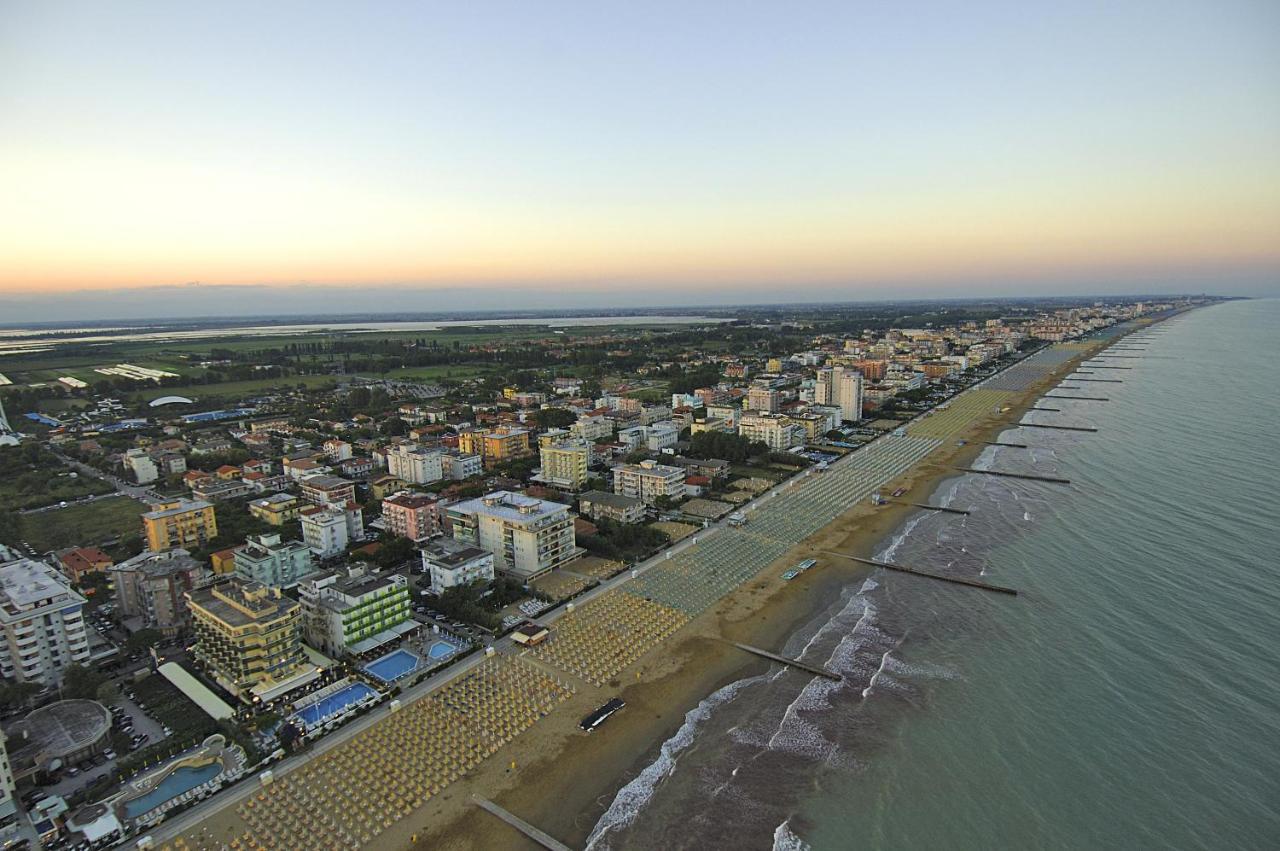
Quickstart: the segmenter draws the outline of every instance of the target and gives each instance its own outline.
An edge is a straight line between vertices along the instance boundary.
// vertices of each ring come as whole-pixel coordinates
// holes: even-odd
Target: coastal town
[[[666,641],[853,507],[874,511],[904,495],[894,483],[931,454],[961,443],[966,427],[1016,405],[1024,392],[1128,330],[1203,302],[1197,298],[1023,304],[906,304],[870,313],[773,308],[661,323],[484,326],[240,336],[231,329],[139,339],[90,329],[0,340],[0,727],[0,847],[205,849],[410,847],[422,838],[446,789],[493,764],[520,773],[512,742],[538,736],[542,719],[569,713],[582,735],[606,736],[642,663]],[[775,573],[789,583],[814,566],[798,560]]]

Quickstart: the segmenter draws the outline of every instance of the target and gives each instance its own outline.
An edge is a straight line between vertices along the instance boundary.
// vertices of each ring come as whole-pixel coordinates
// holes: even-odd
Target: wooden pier
[[[955,469],[965,472],[1003,477],[1063,484],[1070,484],[1070,480],[1065,478],[1039,475],[990,470],[982,470],[974,468],[964,467],[958,467]]]
[[[1045,396],[1044,399],[1063,399],[1076,400],[1099,401],[1110,401],[1110,399],[1106,397],[1091,397],[1083,396],[1061,395],[1054,395],[1050,396]]]
[[[1098,379],[1072,378],[1073,381],[1099,383],[1123,383],[1123,379]]]
[[[752,646],[737,642],[730,642],[735,646],[744,651],[772,661],[835,681],[840,681],[844,678],[838,674],[819,666],[782,656],[778,654]]]
[[[1122,370],[1130,370],[1134,367],[1122,366],[1094,365],[1090,364],[1090,369],[1095,370],[1101,369]]]
[[[923,509],[955,514],[962,515],[969,515],[971,510],[966,510],[953,508],[912,502],[910,505]]]
[[[483,809],[489,812],[523,834],[531,840],[549,851],[572,851],[568,846],[519,818],[491,801],[477,795],[473,795],[472,800]]]
[[[1009,443],[994,441],[982,441],[987,445],[1011,448],[1018,448],[1029,449],[1030,445],[1019,443]]]
[[[1099,430],[1095,427],[1073,426],[1018,422],[1016,427],[1037,428],[1060,430],[1091,432],[1096,432]]]
[[[1015,589],[965,578],[949,576],[900,565],[868,559],[830,551],[823,551],[830,555],[873,566],[949,583],[963,585],[989,591],[1016,596],[1019,592]]]
[[[1033,411],[1059,412],[1063,409],[1053,408],[1032,406],[1026,410]],[[1069,397],[1063,397],[1066,398],[1071,398]]]

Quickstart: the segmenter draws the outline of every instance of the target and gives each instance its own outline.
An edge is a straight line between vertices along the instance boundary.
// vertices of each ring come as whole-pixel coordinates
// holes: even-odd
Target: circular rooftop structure
[[[153,400],[148,404],[152,407],[157,407],[175,404],[193,404],[193,400],[182,396],[171,395],[157,398]]]
[[[103,747],[111,727],[111,714],[103,704],[90,700],[76,699],[59,701],[32,711],[15,728],[14,733],[25,736],[27,745],[36,745],[43,760],[58,758],[71,763]]]

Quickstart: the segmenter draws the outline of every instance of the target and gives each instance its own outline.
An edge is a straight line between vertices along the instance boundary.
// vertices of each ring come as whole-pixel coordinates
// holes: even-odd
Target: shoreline
[[[682,727],[686,715],[726,684],[769,670],[772,664],[745,654],[724,642],[736,640],[774,648],[821,610],[838,590],[869,575],[876,569],[821,554],[824,549],[870,558],[918,508],[902,502],[878,506],[855,504],[826,527],[795,546],[683,628],[671,642],[649,653],[618,676],[627,685],[613,690],[583,687],[562,711],[541,721],[537,737],[513,741],[475,774],[460,781],[408,821],[400,841],[413,848],[471,849],[539,847],[496,819],[479,813],[470,803],[471,794],[482,794],[571,847],[581,847],[620,789],[659,757],[661,747]],[[969,465],[1002,431],[1014,427],[1032,403],[1062,381],[1081,362],[1128,335],[1090,342],[1080,353],[1008,400],[1007,410],[979,417],[952,435],[921,462],[884,486],[886,490],[904,486],[923,502],[947,480],[962,474],[953,467]],[[623,698],[628,706],[592,736],[577,731],[576,719],[615,695]],[[781,571],[804,558],[817,558],[818,564],[789,583],[780,579]]]

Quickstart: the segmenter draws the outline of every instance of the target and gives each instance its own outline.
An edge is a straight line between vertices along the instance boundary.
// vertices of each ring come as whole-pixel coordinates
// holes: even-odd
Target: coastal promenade
[[[618,674],[802,541],[919,463],[949,438],[981,418],[1008,411],[1011,400],[1099,344],[1095,341],[1052,345],[967,390],[903,427],[880,437],[833,463],[824,473],[810,469],[760,495],[742,508],[749,520],[742,528],[716,523],[584,595],[573,604],[539,619],[556,627],[547,643],[524,651],[506,638],[494,643],[491,654],[472,657],[402,695],[398,713],[384,707],[328,737],[307,754],[286,760],[274,767],[280,792],[269,793],[250,781],[152,832],[158,848],[269,848],[299,842],[311,847],[355,847],[374,843],[377,837],[556,707],[579,687],[611,685]],[[410,722],[414,735],[403,733]]]

